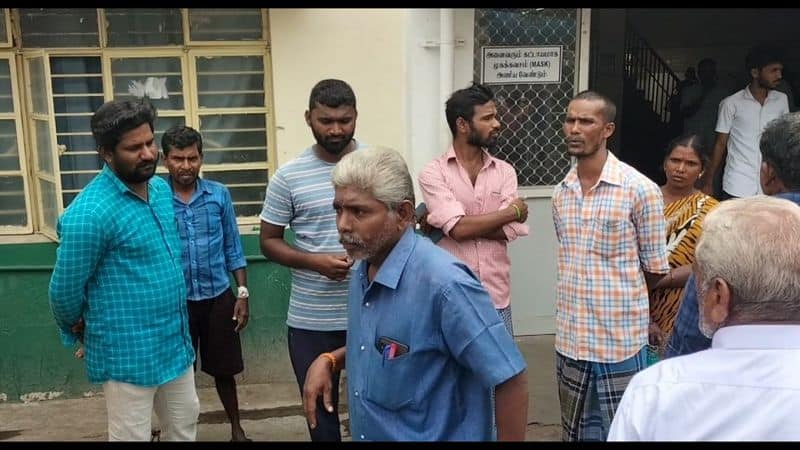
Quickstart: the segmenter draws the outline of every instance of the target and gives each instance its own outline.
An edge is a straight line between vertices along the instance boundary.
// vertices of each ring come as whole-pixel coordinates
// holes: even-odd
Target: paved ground
[[[0,403],[0,441],[103,441],[107,440],[105,402],[101,394],[92,397],[66,400],[51,400],[27,403]],[[294,383],[239,385],[240,408],[243,428],[254,441],[308,441],[308,436],[297,387]],[[551,441],[560,439],[559,410],[554,372],[553,335],[520,337],[516,339],[528,363],[530,401],[526,441]],[[201,406],[201,411],[198,430],[198,441],[226,441],[230,439],[230,429],[225,414],[213,388],[198,389]],[[346,440],[350,439],[346,412],[342,412],[343,434]]]

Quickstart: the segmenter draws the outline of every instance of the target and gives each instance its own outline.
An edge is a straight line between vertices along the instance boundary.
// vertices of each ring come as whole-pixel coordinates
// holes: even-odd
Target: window
[[[99,33],[97,23],[97,10],[85,8],[35,8],[33,9],[20,9],[19,13],[23,47],[27,48],[84,47],[99,47]]]
[[[95,56],[83,57],[59,57],[50,57],[50,72],[57,147],[59,154],[59,165],[62,190],[62,201],[65,208],[80,191],[102,167],[102,163],[96,151],[89,120],[93,114],[104,102],[101,62],[100,58]]]
[[[135,9],[107,8],[104,12],[107,26],[106,30],[107,42],[108,47],[127,47],[177,45],[183,44],[182,17],[180,9],[151,9],[139,8]]]
[[[12,48],[4,58],[0,51],[0,234],[17,234],[37,231],[54,238],[58,217],[103,167],[91,133],[90,120],[95,111],[107,100],[147,97],[158,109],[155,133],[158,145],[167,128],[185,124],[200,130],[204,139],[203,177],[224,183],[230,189],[240,224],[257,223],[268,178],[274,166],[274,138],[269,58],[264,9],[50,9],[34,8],[0,11],[0,48],[9,12],[18,17],[22,54],[17,62]],[[24,117],[18,117],[22,101],[26,105]],[[163,177],[167,170],[159,164],[158,173]],[[19,63],[20,77],[15,76]]]
[[[17,116],[18,109],[18,99],[16,95],[16,75],[13,63],[13,56],[5,55],[0,58],[0,230],[4,233],[11,233],[30,232],[32,228],[27,178],[25,176],[25,162],[21,136],[22,138],[21,122]]]
[[[55,148],[53,144],[53,120],[48,99],[51,94],[47,80],[49,72],[49,63],[42,52],[36,52],[24,58],[25,75],[28,82],[27,86],[28,122],[29,141],[35,150],[35,154],[32,158],[34,165],[34,185],[38,194],[37,217],[41,232],[53,238],[55,234],[57,219],[61,209],[59,198],[60,183],[56,180]]]
[[[9,10],[4,8],[0,8],[0,47],[9,47],[12,45],[12,41]]]
[[[204,140],[204,155],[203,176],[227,184],[230,190],[237,216],[256,216],[260,213],[266,185],[269,141],[269,119],[267,105],[267,91],[265,87],[265,61],[263,53],[248,55],[233,55],[228,52],[189,52],[194,61],[197,88],[196,107],[198,114],[197,121]],[[237,167],[239,172],[232,172]]]
[[[260,9],[210,8],[206,9],[189,9],[190,40],[195,42],[204,41],[233,41],[264,40],[263,31],[262,14]]]

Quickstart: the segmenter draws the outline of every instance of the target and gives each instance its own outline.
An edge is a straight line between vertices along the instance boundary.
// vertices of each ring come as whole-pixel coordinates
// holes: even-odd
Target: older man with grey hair
[[[345,155],[333,170],[332,179],[335,190],[334,206],[340,239],[349,256],[359,261],[351,278],[349,289],[347,346],[317,357],[309,369],[304,388],[304,408],[311,428],[316,427],[316,400],[322,395],[325,408],[331,414],[331,373],[347,368],[350,427],[353,440],[404,440],[421,441],[494,439],[491,392],[496,387],[496,410],[497,438],[504,440],[524,440],[528,401],[524,359],[495,310],[487,292],[467,266],[449,253],[414,232],[415,217],[413,183],[404,160],[396,151],[388,149],[366,149]]]
[[[700,329],[713,340],[711,348],[697,353],[665,360],[636,375],[626,389],[611,427],[608,440],[800,440],[800,419],[795,406],[800,403],[800,298],[800,231],[800,207],[788,200],[774,197],[757,196],[724,202],[708,215],[696,251],[695,273],[700,301]]]
[[[789,200],[800,205],[800,113],[789,113],[771,121],[762,132],[759,145],[762,158],[760,173],[760,184],[765,194]],[[698,326],[698,303],[694,278],[692,275],[687,282],[683,301],[680,307],[674,330],[667,347],[667,357],[688,354],[708,348],[711,344],[710,340],[703,336]]]

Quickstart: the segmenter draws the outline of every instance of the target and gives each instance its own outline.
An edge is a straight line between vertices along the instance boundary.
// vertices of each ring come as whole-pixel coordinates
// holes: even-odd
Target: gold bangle
[[[510,206],[511,206],[514,208],[516,216],[516,220],[519,221],[521,220],[521,211],[519,208],[519,207],[512,203]]]
[[[326,352],[327,353],[322,353],[321,355],[329,360],[331,364],[331,368],[332,372],[336,372],[337,368],[337,361],[335,357],[332,353]]]

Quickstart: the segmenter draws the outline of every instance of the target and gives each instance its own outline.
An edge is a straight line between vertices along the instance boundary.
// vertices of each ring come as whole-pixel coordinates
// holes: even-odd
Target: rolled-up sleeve
[[[59,245],[56,252],[56,261],[49,287],[49,298],[51,310],[57,325],[60,329],[62,343],[67,346],[73,345],[78,337],[70,329],[81,318],[85,305],[88,280],[94,275],[105,244],[102,227],[97,223],[97,218],[86,212],[68,210],[62,217],[58,225]]]
[[[666,274],[669,270],[666,245],[666,226],[664,214],[663,197],[658,187],[654,183],[649,183],[637,188],[635,208],[632,219],[636,229],[640,263],[644,271],[656,274]]]
[[[518,189],[517,176],[516,172],[511,165],[505,165],[501,173],[503,178],[501,193],[503,200],[499,209],[507,208],[514,199],[518,198]],[[529,234],[529,224],[513,221],[503,225],[502,229],[509,243],[519,237],[526,236]]]
[[[462,204],[457,200],[448,186],[443,173],[443,169],[439,160],[434,160],[425,167],[418,177],[418,181],[428,211],[427,222],[434,227],[439,228],[448,236],[451,230],[458,222],[466,214]]]

